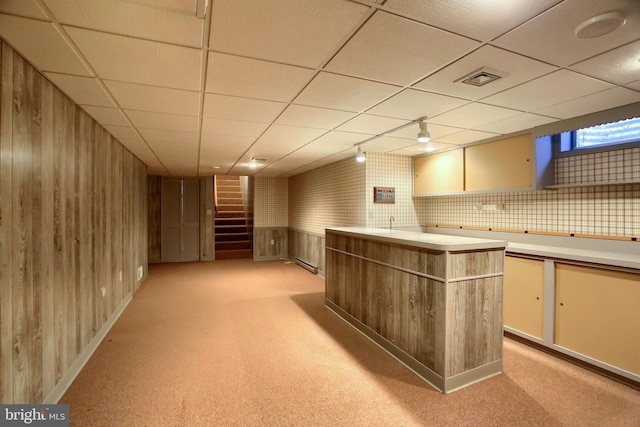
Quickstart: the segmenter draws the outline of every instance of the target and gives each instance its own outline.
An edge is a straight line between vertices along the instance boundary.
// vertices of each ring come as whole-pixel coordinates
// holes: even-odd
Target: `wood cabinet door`
[[[640,275],[588,267],[556,263],[555,274],[556,282],[554,340],[555,344],[584,355],[636,374],[640,374]]]
[[[532,188],[535,184],[534,175],[534,158],[532,137],[530,133],[518,136],[468,147],[465,148],[465,191],[516,189]]]
[[[508,256],[505,259],[504,282],[504,325],[537,338],[543,339],[544,311],[544,261]]]
[[[425,156],[414,158],[414,187],[413,192],[416,195],[463,192],[464,188],[464,158],[462,149],[461,149]]]

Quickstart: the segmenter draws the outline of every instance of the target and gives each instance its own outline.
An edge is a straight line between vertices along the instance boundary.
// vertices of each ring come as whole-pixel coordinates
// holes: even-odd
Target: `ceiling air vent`
[[[471,85],[476,86],[482,86],[508,75],[508,73],[503,72],[493,69],[486,67],[483,67],[454,81],[457,83],[462,83]]]

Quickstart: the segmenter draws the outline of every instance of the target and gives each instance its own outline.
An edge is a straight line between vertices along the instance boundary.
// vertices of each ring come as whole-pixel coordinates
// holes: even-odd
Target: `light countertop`
[[[613,266],[623,267],[635,269],[640,269],[640,254],[635,254],[617,253],[593,250],[560,247],[556,246],[536,245],[510,242],[506,249],[507,253],[518,254],[531,255],[550,258],[571,260]]]
[[[385,241],[441,251],[459,251],[483,249],[495,249],[506,248],[507,241],[447,235],[441,234],[435,234],[401,230],[379,228],[357,227],[335,227],[326,229],[329,231],[361,235],[374,240]]]

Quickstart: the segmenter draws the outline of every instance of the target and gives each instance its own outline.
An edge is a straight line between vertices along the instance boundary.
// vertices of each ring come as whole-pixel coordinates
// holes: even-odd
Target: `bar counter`
[[[503,241],[374,228],[328,228],[326,234],[326,306],[347,322],[376,343],[440,391],[447,393],[502,372],[502,307],[504,252],[507,242]]]

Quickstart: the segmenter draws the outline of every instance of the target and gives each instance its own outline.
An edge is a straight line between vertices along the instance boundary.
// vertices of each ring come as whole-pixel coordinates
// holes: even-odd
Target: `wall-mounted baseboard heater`
[[[294,260],[296,264],[313,273],[313,274],[317,274],[318,272],[318,268],[305,261],[301,259],[296,257]]]

